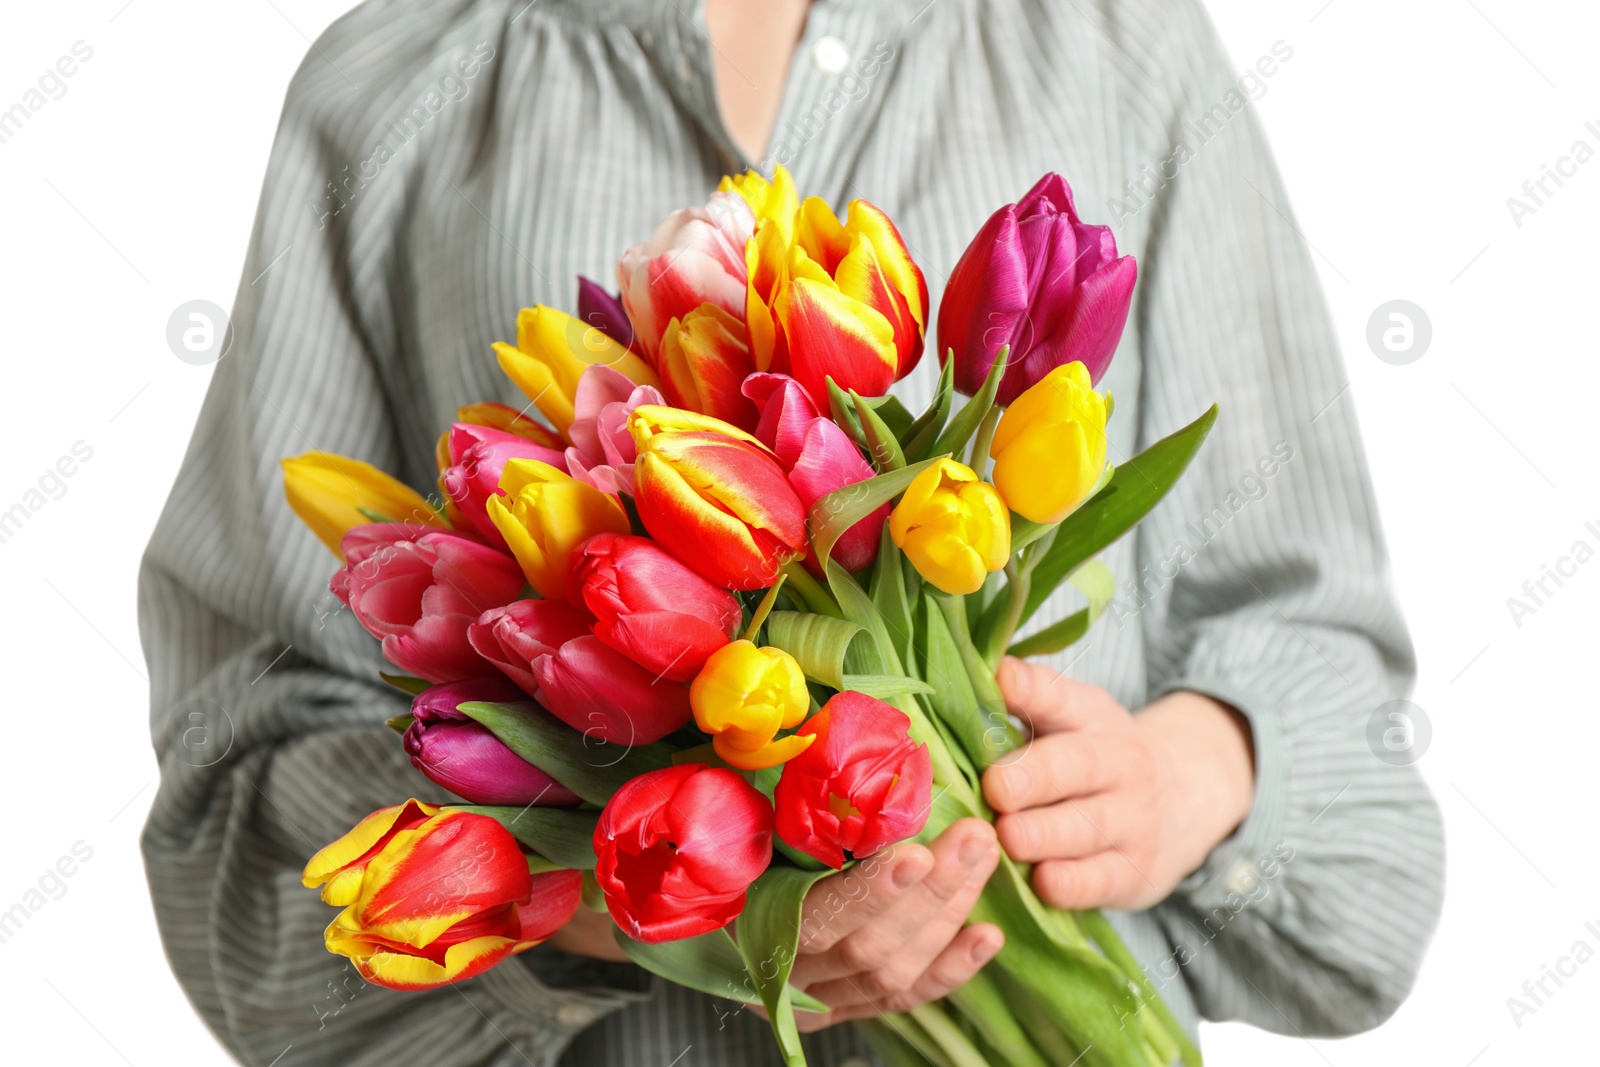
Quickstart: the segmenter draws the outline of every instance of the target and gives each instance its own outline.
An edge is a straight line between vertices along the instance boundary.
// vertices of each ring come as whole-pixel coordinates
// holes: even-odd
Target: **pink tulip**
[[[346,562],[330,582],[330,587],[369,632],[381,639],[384,657],[403,670],[436,684],[489,674],[489,666],[468,642],[467,629],[485,610],[507,604],[519,595],[526,581],[514,558],[489,546],[452,533],[398,523],[373,523],[355,527],[346,533],[340,545]]]
[[[412,705],[413,720],[402,740],[413,766],[434,782],[474,804],[528,806],[575,806],[581,799],[537,767],[518,756],[485,727],[458,710],[459,705],[469,702],[504,703],[527,700],[521,689],[503,677],[487,677],[431,687],[417,696]]]
[[[652,743],[687,724],[691,714],[688,686],[655,675],[591,634],[566,642],[555,653],[539,657],[533,665],[540,703],[573,728],[601,742],[626,746]]]
[[[773,451],[787,470],[791,468],[799,456],[805,433],[811,421],[819,417],[820,413],[815,403],[800,383],[788,375],[760,372],[747,377],[742,386],[744,394],[753,402],[761,413],[754,435]]]
[[[549,464],[565,472],[568,463],[562,452],[545,447],[519,435],[481,425],[455,422],[448,433],[446,442],[452,464],[441,473],[441,485],[476,532],[491,544],[507,551],[506,541],[487,515],[487,502],[492,495],[504,495],[498,486],[506,464],[510,459],[532,459]]]
[[[520,600],[485,612],[468,628],[467,636],[472,648],[484,659],[498,668],[528,695],[538,695],[538,683],[532,667],[540,658],[552,654],[566,642],[590,633],[592,619],[581,609],[560,601],[538,600]]]
[[[1118,345],[1129,310],[1138,269],[1132,256],[1119,257],[1110,227],[1086,225],[1077,215],[1069,186],[1059,174],[1048,173],[1016,204],[1001,208],[986,222],[951,272],[938,315],[938,352],[941,362],[954,350],[956,389],[970,395],[978,392],[1001,346],[1011,346],[997,401],[1005,406],[1054,368],[1073,361],[1083,361],[1093,381],[1101,379]]]
[[[648,242],[633,246],[624,253],[616,269],[622,300],[639,342],[652,362],[657,359],[663,335],[672,319],[683,320],[703,303],[710,303],[743,320],[745,311],[747,280],[745,246],[754,229],[754,216],[745,201],[735,192],[712,194],[705,207],[673,211],[658,227]]]
[[[666,403],[660,391],[650,386],[637,386],[623,374],[608,366],[596,364],[586,369],[580,377],[574,396],[574,418],[568,432],[573,445],[566,450],[564,468],[573,476],[604,492],[619,495],[633,493],[633,464],[638,449],[627,429],[628,415],[639,405]]]

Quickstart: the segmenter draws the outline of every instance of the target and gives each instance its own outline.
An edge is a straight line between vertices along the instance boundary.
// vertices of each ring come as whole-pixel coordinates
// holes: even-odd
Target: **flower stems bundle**
[[[921,359],[928,316],[927,286],[892,222],[870,203],[853,201],[843,222],[818,199],[801,202],[781,167],[771,182],[753,173],[725,181],[705,207],[676,212],[619,263],[620,301],[584,279],[576,317],[540,306],[519,315],[516,343],[495,346],[500,365],[543,419],[494,403],[465,406],[438,443],[439,495],[431,500],[357,460],[317,452],[284,462],[290,505],[344,562],[330,586],[401,673],[384,677],[413,695],[411,712],[392,720],[416,769],[465,804],[410,801],[376,812],[310,860],[303,880],[340,909],[325,938],[371,982],[407,990],[467,979],[549,937],[585,905],[610,912],[621,948],[644,969],[698,991],[764,1006],[787,1063],[804,1064],[794,1012],[828,1007],[788,981],[804,930],[828,917],[806,912],[807,891],[830,873],[855,866],[866,877],[897,841],[931,841],[958,818],[994,819],[979,785],[987,767],[1026,756],[1027,730],[1009,715],[994,675],[1001,656],[1058,652],[1080,638],[1111,598],[1110,572],[1094,558],[1144,517],[1180,476],[1212,425],[1216,408],[1114,469],[1106,460],[1111,397],[1095,390],[1121,335],[1136,273],[1104,228],[1082,224],[1058,175],[991,217],[953,271],[938,322],[943,371],[928,409],[914,414],[887,391]],[[943,1000],[872,1021],[867,1032],[888,1064],[1157,1067],[1200,1057],[1101,915],[1050,909],[1033,892],[1027,867],[1002,855],[971,916],[1004,930],[1005,947],[976,977]],[[1019,640],[1017,634],[1064,582],[1081,591],[1082,610]]]

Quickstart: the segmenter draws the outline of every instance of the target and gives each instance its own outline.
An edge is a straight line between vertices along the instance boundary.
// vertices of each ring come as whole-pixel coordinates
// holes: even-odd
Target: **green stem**
[[[986,733],[982,756],[980,771],[1022,744],[1025,740],[1006,712],[1006,705],[993,671],[975,646],[968,625],[966,609],[962,597],[931,592],[944,615],[978,701],[978,709],[991,725]]]
[[[1020,624],[1031,586],[1031,568],[1019,562],[1014,556],[1005,566],[1005,573],[1008,579],[1003,607],[999,617],[986,633],[982,655],[991,672],[997,669],[1001,657],[1009,646]]]
[[[782,569],[782,573],[791,589],[804,601],[808,609],[815,613],[843,619],[845,615],[830,592],[809,573],[801,563],[794,562],[785,565]]]
[[[980,1052],[940,1006],[939,1002],[928,1002],[914,1009],[910,1014],[946,1056],[953,1067],[990,1067]]]
[[[1201,1061],[1198,1049],[1189,1041],[1185,1032],[1165,1004],[1146,973],[1110,924],[1098,910],[1075,912],[1080,925],[1105,955],[1136,983],[1140,990],[1144,1004],[1152,1010],[1160,1025],[1147,1027],[1147,1032],[1158,1046],[1158,1051],[1167,1056],[1166,1062],[1170,1063],[1172,1054],[1180,1055],[1186,1067],[1199,1067]],[[1158,1034],[1168,1039],[1161,1043]]]
[[[969,465],[980,479],[984,478],[989,456],[990,445],[1003,410],[997,405],[990,408],[981,421],[973,442]]]

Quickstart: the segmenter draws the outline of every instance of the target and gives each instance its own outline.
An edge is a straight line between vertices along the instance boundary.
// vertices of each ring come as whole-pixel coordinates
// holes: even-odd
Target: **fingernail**
[[[992,847],[992,843],[986,837],[976,836],[971,836],[962,845],[959,853],[960,863],[969,868],[974,868],[983,860]]]
[[[972,960],[979,965],[986,963],[996,955],[1002,946],[994,940],[986,940],[975,946],[972,951]]]
[[[909,860],[904,860],[896,865],[892,875],[894,883],[898,888],[905,889],[919,881],[923,876],[925,872],[919,869],[918,865]]]

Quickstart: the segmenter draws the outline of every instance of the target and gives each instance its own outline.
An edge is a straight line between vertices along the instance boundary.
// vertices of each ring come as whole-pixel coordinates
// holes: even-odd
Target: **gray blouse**
[[[404,995],[368,985],[320,943],[334,912],[298,882],[307,857],[377,806],[440,793],[411,768],[385,721],[406,702],[378,680],[379,647],[325,590],[335,561],[284,505],[278,458],[316,448],[360,457],[429,490],[435,438],[459,405],[480,399],[523,400],[497,370],[490,343],[512,338],[517,309],[537,302],[572,309],[578,272],[609,281],[616,257],[671,209],[701,202],[722,173],[785,162],[805,195],[874,201],[896,220],[936,295],[960,252],[988,214],[1053,169],[1066,174],[1089,221],[1110,222],[1142,273],[1131,319],[1106,384],[1118,397],[1109,450],[1117,462],[1221,401],[1221,420],[1198,460],[1167,503],[1105,556],[1124,587],[1094,632],[1055,664],[1136,708],[1174,687],[1206,692],[1242,710],[1254,729],[1258,782],[1252,815],[1163,905],[1112,918],[1182,1021],[1238,1019],[1290,1035],[1338,1035],[1378,1025],[1407,993],[1441,906],[1443,851],[1439,813],[1415,770],[1380,760],[1366,741],[1369,717],[1409,686],[1413,653],[1386,584],[1386,563],[1350,399],[1317,282],[1248,100],[1294,50],[1283,44],[1242,75],[1229,64],[1197,0],[815,0],[789,76],[769,159],[744,160],[718,119],[704,19],[694,0],[368,0],[322,35],[290,86],[232,319],[233,333],[143,567],[139,600],[162,782],[143,840],[154,904],[171,963],[197,1009],[234,1056],[256,1065],[776,1065],[765,1022],[728,1004],[541,946],[461,987]],[[809,1039],[814,1066],[873,1061],[849,1026]],[[900,388],[914,409],[927,397],[937,368],[931,356]],[[1080,606],[1067,591],[1038,614],[1043,626]]]

